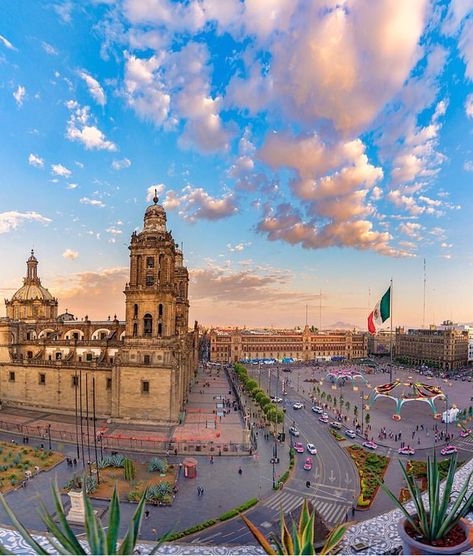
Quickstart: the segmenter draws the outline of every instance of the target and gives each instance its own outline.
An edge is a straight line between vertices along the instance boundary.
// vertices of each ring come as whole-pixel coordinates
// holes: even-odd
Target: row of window
[[[149,381],[141,380],[141,392],[147,395],[150,391],[150,386]],[[46,385],[46,373],[38,373],[38,385]],[[71,376],[71,387],[79,387],[79,376]],[[16,382],[16,375],[15,371],[9,371],[9,382]],[[112,390],[112,379],[108,377],[106,380],[106,390]],[[144,358],[149,357],[148,355]]]

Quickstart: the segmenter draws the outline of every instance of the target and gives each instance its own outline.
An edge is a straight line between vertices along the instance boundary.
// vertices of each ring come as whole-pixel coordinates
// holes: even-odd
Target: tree
[[[355,405],[353,409],[353,411],[355,418],[358,416],[358,406]]]
[[[321,394],[321,398],[323,401],[326,397],[326,394],[323,390]]]
[[[370,414],[368,413],[366,413],[365,420],[366,425],[369,425],[370,421]]]
[[[349,401],[346,401],[345,404],[345,408],[348,413],[350,410],[351,405]]]

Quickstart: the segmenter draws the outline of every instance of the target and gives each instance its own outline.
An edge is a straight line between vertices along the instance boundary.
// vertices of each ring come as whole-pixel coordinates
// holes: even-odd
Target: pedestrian
[[[352,506],[351,514],[353,518],[355,515],[355,506]]]
[[[73,465],[76,466],[77,464],[77,460],[75,457],[73,460]]]
[[[204,489],[202,486],[201,488],[201,495],[202,497],[204,493]]]
[[[150,515],[150,514],[149,510],[146,509],[144,513],[145,520],[146,519],[148,519]]]
[[[238,474],[241,475],[242,475],[242,470],[241,466],[238,470]]]

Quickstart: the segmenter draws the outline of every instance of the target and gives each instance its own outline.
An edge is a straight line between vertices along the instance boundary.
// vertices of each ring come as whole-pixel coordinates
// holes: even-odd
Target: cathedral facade
[[[117,320],[90,321],[87,316],[81,322],[68,312],[58,315],[58,301],[41,283],[38,273],[38,261],[32,251],[27,263],[27,272],[23,285],[6,303],[6,317],[0,320],[0,400],[3,405],[59,413],[74,414],[78,405],[95,397],[97,417],[109,418],[114,422],[177,424],[198,364],[198,331],[196,322],[191,332],[188,326],[189,303],[188,298],[189,274],[183,262],[183,255],[166,226],[166,214],[155,195],[153,204],[146,209],[142,231],[132,233],[130,245],[130,276],[125,288],[125,322]]]

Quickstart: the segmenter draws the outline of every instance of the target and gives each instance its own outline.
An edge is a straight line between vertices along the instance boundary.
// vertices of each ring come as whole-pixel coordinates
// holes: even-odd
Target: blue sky
[[[335,1],[257,0],[137,0],[64,2],[23,0],[0,3],[0,126],[2,130],[0,192],[0,286],[7,298],[20,283],[29,249],[35,247],[44,284],[59,298],[62,308],[97,318],[123,313],[123,285],[126,280],[129,236],[141,223],[149,192],[157,187],[176,241],[183,242],[186,262],[191,271],[192,317],[206,324],[223,324],[292,326],[304,323],[307,303],[311,322],[319,324],[319,294],[322,290],[322,326],[342,322],[363,327],[368,310],[393,277],[395,288],[395,324],[422,324],[423,259],[427,260],[428,277],[426,323],[447,319],[473,321],[471,233],[473,158],[473,1],[431,2],[424,0]]]

